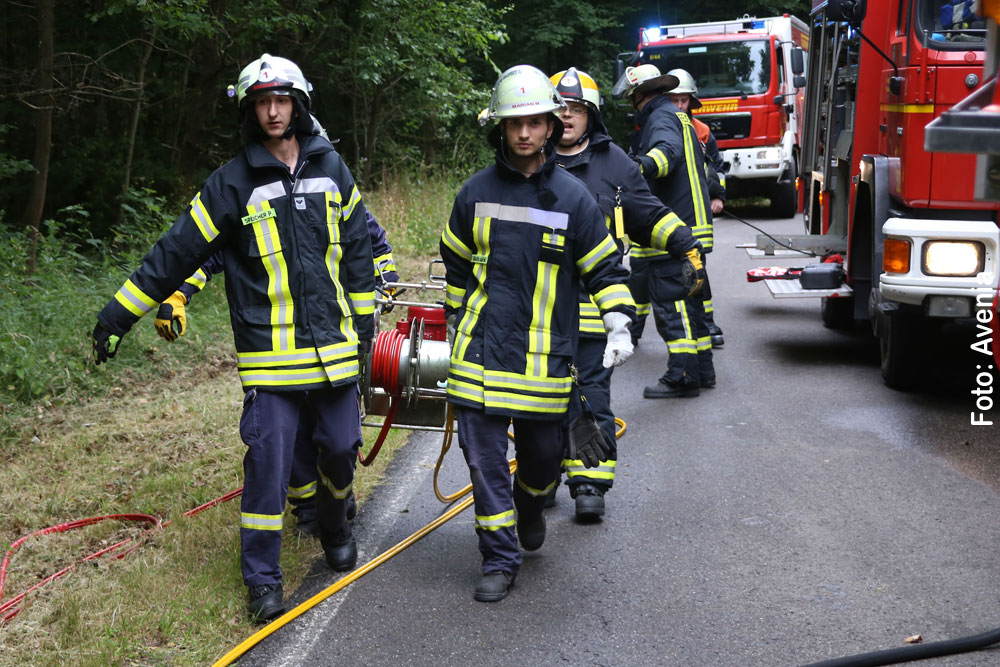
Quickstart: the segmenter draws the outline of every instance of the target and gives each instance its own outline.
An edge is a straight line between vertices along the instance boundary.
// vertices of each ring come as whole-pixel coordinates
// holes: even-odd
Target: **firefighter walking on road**
[[[608,366],[623,363],[631,354],[628,326],[634,317],[634,306],[626,285],[627,274],[599,209],[583,183],[555,165],[554,147],[564,126],[552,112],[566,106],[547,77],[535,67],[520,65],[504,71],[495,85],[488,110],[480,116],[482,122],[496,121],[487,138],[496,151],[495,163],[472,176],[458,193],[439,248],[446,267],[446,310],[455,330],[447,389],[448,401],[455,406],[460,444],[469,467],[475,501],[475,522],[482,559],[482,576],[475,588],[474,599],[487,602],[505,598],[523,562],[517,541],[526,551],[540,548],[545,538],[544,503],[559,478],[562,455],[561,424],[571,399],[572,383],[570,368],[578,325],[578,285],[582,282],[599,310],[607,337],[603,359]],[[507,463],[508,428],[513,418],[517,469],[512,482]],[[603,450],[593,461],[607,457]]]
[[[662,75],[655,65],[646,64],[628,68],[612,93],[626,96],[637,113],[635,120],[639,129],[630,135],[630,148],[654,194],[689,226],[696,237],[710,230],[712,221],[705,178],[704,161],[695,131],[688,116],[672,104],[667,93],[679,83],[674,75]],[[690,294],[685,273],[688,267],[674,260],[665,252],[637,244],[632,250],[630,287],[638,303],[650,303],[658,331],[667,344],[669,355],[667,372],[655,384],[644,388],[644,398],[698,397],[701,388],[714,387],[716,382],[710,338],[705,324],[703,303],[699,296]]]
[[[320,537],[329,566],[338,571],[354,568],[358,550],[346,517],[346,500],[353,486],[354,462],[362,439],[357,396],[360,357],[374,330],[373,258],[361,198],[349,170],[328,141],[314,134],[309,111],[311,88],[297,65],[286,59],[264,54],[242,70],[235,90],[242,121],[244,152],[209,176],[187,210],[149,252],[141,264],[99,314],[92,336],[97,364],[114,357],[122,338],[139,318],[168,297],[214,253],[222,253],[239,373],[245,394],[240,433],[247,447],[241,505],[241,567],[249,595],[248,611],[254,619],[268,620],[284,612],[280,559],[282,522],[295,441],[304,437],[318,449],[317,505]]]
[[[651,193],[636,164],[611,140],[600,111],[601,99],[597,84],[589,74],[572,67],[552,76],[551,81],[568,105],[559,112],[564,128],[557,147],[556,162],[582,181],[595,198],[620,252],[624,250],[624,235],[645,246],[669,253],[677,262],[689,262],[695,270],[687,275],[697,277],[700,266],[699,247],[689,228]],[[579,372],[580,388],[611,443],[616,443],[616,427],[611,405],[611,379],[613,368],[602,364],[607,338],[598,307],[585,290],[580,290],[580,317],[579,341],[574,359]],[[605,512],[605,493],[613,487],[618,449],[614,447],[598,468],[586,468],[581,460],[569,458],[563,462],[571,495],[575,500],[575,515],[578,520],[598,520]],[[572,402],[568,419],[573,419],[581,408]]]
[[[708,125],[691,115],[694,110],[702,107],[702,103],[697,97],[697,84],[688,71],[677,68],[667,73],[678,78],[679,84],[668,93],[671,102],[690,118],[703,151],[710,206],[713,216],[722,212],[726,198],[724,164],[717,142]],[[701,294],[705,312],[705,320],[713,348],[720,348],[725,344],[722,330],[715,322],[715,312],[709,277],[707,273],[707,257],[705,257],[706,265],[706,274]],[[714,244],[714,220],[707,227],[699,229],[696,235],[701,244],[706,255],[712,252]]]

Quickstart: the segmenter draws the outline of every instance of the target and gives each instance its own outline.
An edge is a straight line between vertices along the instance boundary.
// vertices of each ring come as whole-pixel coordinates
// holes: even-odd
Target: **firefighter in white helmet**
[[[634,306],[626,286],[627,274],[598,207],[582,182],[556,166],[554,149],[564,125],[553,113],[566,105],[547,77],[533,66],[518,65],[500,74],[482,122],[494,123],[487,140],[496,150],[495,163],[472,176],[458,194],[439,246],[446,269],[446,310],[455,330],[447,390],[448,401],[456,408],[460,444],[469,466],[475,500],[475,524],[482,556],[481,577],[473,593],[476,600],[487,602],[503,599],[522,565],[521,548],[537,550],[545,540],[544,502],[559,478],[562,455],[560,425],[570,403],[573,383],[570,370],[576,336],[577,298],[580,283],[593,297],[608,336],[602,359],[608,366],[623,363],[631,354],[628,327],[634,317]],[[595,427],[592,440],[582,442],[574,457],[594,466],[606,457],[607,443],[601,430]],[[517,467],[512,485],[507,459],[507,430],[513,418]]]
[[[708,125],[694,116],[691,112],[702,107],[702,103],[697,96],[698,90],[694,79],[689,72],[683,69],[674,69],[667,73],[677,77],[680,84],[668,93],[672,103],[689,116],[694,127],[704,154],[707,183],[709,191],[710,205],[713,216],[722,212],[726,198],[724,164],[717,142]],[[721,348],[724,343],[723,331],[715,322],[710,282],[707,273],[702,292],[706,323],[713,348]],[[706,254],[711,253],[714,239],[714,222],[706,229],[699,230],[698,236]]]
[[[247,447],[241,508],[241,567],[249,595],[248,611],[255,620],[267,620],[284,612],[280,559],[282,523],[295,441],[303,437],[318,449],[318,527],[327,562],[333,570],[352,570],[357,560],[357,546],[346,518],[346,500],[353,486],[354,463],[362,439],[356,393],[360,358],[374,334],[373,256],[360,195],[345,164],[327,140],[315,134],[309,111],[311,88],[296,64],[266,53],[243,69],[233,90],[240,108],[245,146],[241,154],[211,174],[189,206],[100,313],[92,337],[97,364],[114,356],[124,335],[136,321],[169,296],[210,257],[221,251],[237,355],[237,367],[245,393],[240,433]],[[333,262],[329,252],[334,243],[339,252]]]
[[[667,94],[679,84],[677,76],[661,73],[655,65],[643,64],[636,67],[628,67],[613,91],[625,96],[636,111],[635,121],[638,129],[629,136],[630,148],[654,194],[690,227],[695,236],[711,228],[712,220],[703,158],[696,133],[688,115],[672,104]],[[704,320],[704,308],[701,297],[687,293],[683,279],[683,267],[661,251],[638,244],[632,249],[630,286],[638,304],[650,303],[658,331],[667,344],[669,353],[667,370],[656,383],[643,389],[644,398],[669,398],[698,396],[702,387],[714,387],[716,382],[710,337]]]
[[[601,113],[601,98],[597,83],[585,72],[571,67],[549,78],[568,105],[557,112],[563,121],[564,129],[557,147],[556,162],[585,183],[601,209],[605,222],[620,251],[624,250],[624,236],[651,248],[667,252],[678,261],[690,263],[691,290],[697,290],[697,269],[700,265],[699,245],[686,225],[651,193],[637,166],[622,149],[612,142]],[[580,313],[579,342],[574,359],[579,372],[579,386],[611,442],[615,443],[616,429],[610,394],[612,369],[602,364],[602,353],[607,339],[597,306],[585,291],[581,291],[579,305]],[[571,495],[575,500],[575,516],[580,521],[597,520],[605,514],[605,493],[613,487],[618,455],[615,446],[598,468],[586,468],[580,460],[568,457],[563,463]],[[575,404],[571,404],[570,420],[580,411]]]

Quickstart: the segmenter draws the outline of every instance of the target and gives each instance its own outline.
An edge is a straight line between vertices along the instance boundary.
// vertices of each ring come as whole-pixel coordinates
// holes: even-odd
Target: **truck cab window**
[[[926,32],[929,38],[936,48],[946,48],[950,45],[955,49],[983,48],[986,36],[986,22],[979,14],[979,0],[916,0],[915,27],[919,34]]]

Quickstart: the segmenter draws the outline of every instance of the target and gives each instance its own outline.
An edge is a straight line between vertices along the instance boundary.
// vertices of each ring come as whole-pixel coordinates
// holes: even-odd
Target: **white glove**
[[[610,312],[603,315],[603,322],[608,339],[603,358],[603,367],[608,368],[624,364],[633,354],[633,348],[629,326],[632,320],[628,315],[618,312]]]

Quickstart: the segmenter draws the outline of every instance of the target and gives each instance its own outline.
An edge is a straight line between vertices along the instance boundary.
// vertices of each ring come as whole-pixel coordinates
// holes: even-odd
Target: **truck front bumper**
[[[973,314],[978,295],[991,299],[998,285],[998,249],[1000,245],[1000,230],[993,222],[889,218],[882,227],[886,242],[903,241],[909,244],[908,261],[897,265],[893,271],[886,271],[885,261],[879,283],[879,290],[883,299],[908,304],[924,306],[926,314],[933,317],[965,317]],[[935,253],[941,249],[956,250],[960,258],[953,261],[943,260]]]
[[[729,165],[725,178],[746,179],[770,179],[776,181],[786,170],[789,164],[790,158],[780,145],[745,148],[727,149],[722,151],[723,162]]]

